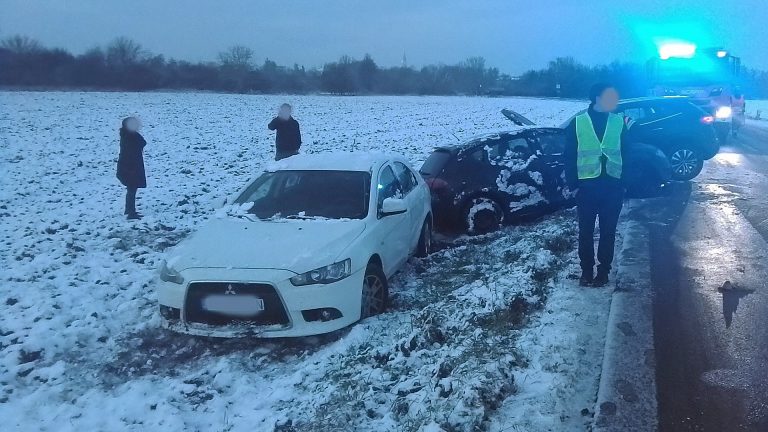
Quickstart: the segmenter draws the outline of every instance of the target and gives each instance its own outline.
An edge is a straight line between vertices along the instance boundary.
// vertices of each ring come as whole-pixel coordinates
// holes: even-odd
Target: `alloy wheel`
[[[367,274],[364,279],[362,295],[362,317],[369,317],[375,315],[384,311],[385,301],[385,289],[384,284],[379,275],[373,274]]]
[[[686,149],[678,149],[670,156],[670,162],[673,170],[678,176],[683,177],[689,176],[695,171],[699,161],[697,156],[692,150]]]

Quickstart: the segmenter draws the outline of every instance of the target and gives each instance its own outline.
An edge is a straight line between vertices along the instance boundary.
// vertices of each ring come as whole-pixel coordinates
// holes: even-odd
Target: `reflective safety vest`
[[[621,136],[625,122],[621,116],[609,112],[604,135],[602,141],[598,138],[591,119],[587,112],[576,117],[577,155],[577,171],[579,179],[590,179],[599,177],[602,172],[602,159],[605,158],[606,173],[610,176],[620,180],[622,172]]]

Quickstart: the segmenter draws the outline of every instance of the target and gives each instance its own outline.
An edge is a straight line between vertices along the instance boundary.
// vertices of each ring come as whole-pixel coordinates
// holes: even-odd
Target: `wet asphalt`
[[[647,226],[650,242],[651,276],[654,293],[654,329],[659,427],[662,432],[691,431],[735,432],[742,431],[768,432],[768,129],[750,126],[726,145],[715,158],[705,163],[704,171],[694,181],[672,185],[663,197],[638,201],[637,217]]]

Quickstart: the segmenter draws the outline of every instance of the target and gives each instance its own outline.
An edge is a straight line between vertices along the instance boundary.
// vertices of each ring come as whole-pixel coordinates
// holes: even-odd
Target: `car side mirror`
[[[380,212],[380,216],[383,217],[395,215],[400,214],[407,212],[407,207],[406,203],[403,199],[393,198],[387,198],[383,201]]]

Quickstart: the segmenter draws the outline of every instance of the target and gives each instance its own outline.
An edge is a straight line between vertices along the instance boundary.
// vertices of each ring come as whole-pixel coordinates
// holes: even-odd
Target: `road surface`
[[[721,432],[768,431],[768,242],[768,128],[750,126],[737,138],[722,148],[720,154],[706,163],[703,173],[692,182],[675,185],[666,197],[645,200],[640,203],[639,217],[648,227],[650,239],[651,273],[655,294],[653,310],[660,428],[662,432],[691,431]]]

